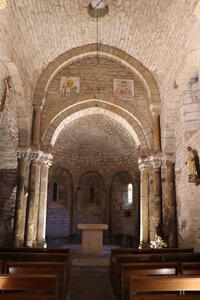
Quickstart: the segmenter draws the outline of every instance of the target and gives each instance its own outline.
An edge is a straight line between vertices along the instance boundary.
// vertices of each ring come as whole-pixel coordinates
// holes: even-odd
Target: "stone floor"
[[[81,253],[81,245],[65,245],[62,247],[69,247],[71,250],[70,277],[69,290],[67,300],[115,300],[109,280],[109,265],[110,249],[117,246],[104,246],[102,254],[85,254]]]

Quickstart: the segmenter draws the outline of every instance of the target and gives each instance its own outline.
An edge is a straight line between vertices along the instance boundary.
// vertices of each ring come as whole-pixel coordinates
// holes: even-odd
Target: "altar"
[[[106,224],[78,224],[77,228],[82,230],[82,252],[85,253],[101,253],[103,248],[103,230],[107,230],[108,229],[108,225]]]

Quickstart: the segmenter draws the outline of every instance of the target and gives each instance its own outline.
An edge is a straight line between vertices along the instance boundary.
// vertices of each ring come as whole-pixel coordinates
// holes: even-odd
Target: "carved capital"
[[[41,158],[41,164],[44,165],[48,166],[48,167],[52,166],[53,162],[53,158],[52,154],[43,154],[43,156]]]
[[[43,154],[43,152],[39,150],[31,150],[30,154],[29,155],[29,159],[30,159],[32,163],[39,163],[40,160]]]
[[[17,153],[17,158],[19,162],[24,162],[29,160],[30,153],[31,149],[29,148],[18,148]]]
[[[162,105],[158,104],[153,105],[153,103],[150,107],[153,118],[155,116],[159,117],[158,116],[160,115],[161,110],[161,106]]]
[[[175,160],[174,156],[170,155],[167,155],[163,157],[162,160],[162,164],[166,167],[173,167],[174,163],[175,165]]]
[[[42,99],[38,98],[35,98],[34,101],[33,105],[35,110],[38,111],[42,111],[43,108],[46,102],[46,98],[44,96]]]
[[[150,162],[154,169],[159,169],[161,166],[161,161],[162,163],[161,157],[159,157],[151,156],[150,158]]]
[[[149,159],[146,157],[140,157],[138,160],[138,167],[140,171],[144,169],[147,169],[149,166]]]

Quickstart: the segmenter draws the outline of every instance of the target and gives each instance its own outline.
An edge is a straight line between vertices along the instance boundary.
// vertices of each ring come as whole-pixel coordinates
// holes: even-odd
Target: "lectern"
[[[78,224],[77,228],[82,230],[82,252],[85,253],[100,253],[102,252],[103,244],[103,230],[107,230],[108,229],[108,225],[106,224]]]

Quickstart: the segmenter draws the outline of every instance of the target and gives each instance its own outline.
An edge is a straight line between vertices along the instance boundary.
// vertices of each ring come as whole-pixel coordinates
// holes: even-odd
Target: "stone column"
[[[168,224],[169,236],[169,247],[176,247],[177,245],[177,233],[176,214],[176,206],[175,187],[175,180],[174,163],[172,159],[168,159],[167,162],[167,187],[168,207]]]
[[[140,247],[147,247],[149,240],[149,231],[148,227],[149,217],[149,208],[148,201],[149,203],[148,194],[148,170],[149,162],[148,158],[143,157],[138,160],[138,164],[140,172]]]
[[[108,226],[109,229],[110,227],[110,185],[105,185],[105,222]]]
[[[40,132],[41,114],[42,110],[46,101],[46,99],[44,98],[42,99],[34,99],[34,111],[33,128],[33,145],[35,146],[39,146],[40,142]]]
[[[160,133],[160,107],[158,106],[152,105],[151,108],[153,119],[153,126],[154,142],[154,147],[155,151],[159,151],[161,149],[160,140],[161,140]]]
[[[29,187],[27,203],[27,208],[26,229],[26,234],[25,245],[29,247],[32,247],[34,242],[34,235],[35,221],[34,216],[35,208],[35,204],[37,201],[38,193],[39,191],[37,190],[38,186],[38,179],[40,172],[40,166],[39,162],[41,155],[42,157],[42,152],[40,151],[32,151],[30,155],[31,162],[30,166],[29,183]]]
[[[162,236],[162,200],[161,179],[161,158],[159,157],[151,157],[150,160],[151,164],[153,168],[152,170],[153,174],[153,196],[150,200],[154,203],[150,203],[150,222],[151,238],[153,238],[154,239],[156,234],[160,236]]]
[[[50,154],[43,154],[43,155],[40,161],[41,165],[40,180],[40,192],[39,203],[38,218],[37,237],[37,246],[40,247],[46,247],[46,241],[45,237],[46,233],[46,226],[47,206],[47,201],[48,183],[48,179],[49,167],[53,164],[52,159],[53,161],[53,156]]]
[[[24,231],[23,226],[23,212],[24,198],[26,198],[26,194],[25,181],[27,175],[28,177],[26,166],[29,154],[29,149],[22,149],[17,153],[18,159],[18,183],[16,201],[15,219],[14,228],[14,245],[15,247],[19,247],[23,245],[23,235]]]

